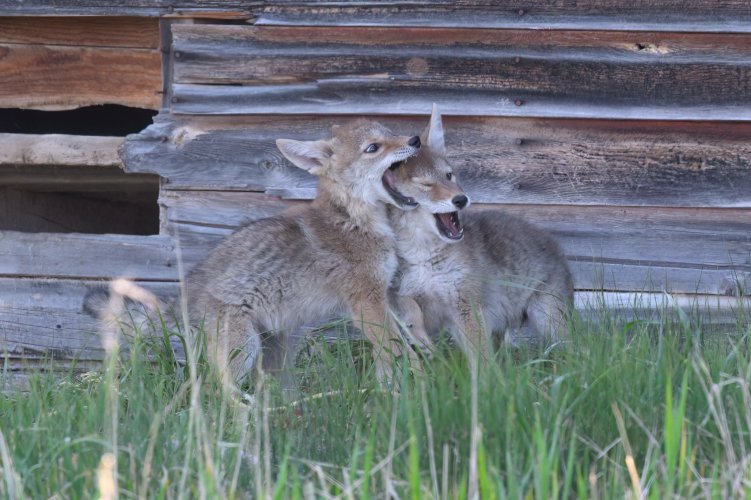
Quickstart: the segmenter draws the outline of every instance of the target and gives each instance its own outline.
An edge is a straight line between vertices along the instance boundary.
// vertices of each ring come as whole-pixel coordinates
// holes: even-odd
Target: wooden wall
[[[278,137],[315,139],[326,136],[331,125],[355,116],[369,115],[404,133],[423,129],[433,102],[443,112],[450,155],[477,209],[501,205],[550,230],[563,245],[574,271],[579,305],[600,296],[611,306],[628,308],[634,298],[655,306],[665,303],[666,291],[680,304],[711,307],[707,320],[734,325],[738,298],[751,288],[751,13],[745,0],[701,0],[685,2],[579,0],[575,2],[524,1],[328,2],[277,0],[264,2],[108,1],[59,0],[56,4],[57,15],[85,15],[91,29],[71,31],[52,18],[46,31],[21,29],[28,16],[50,12],[46,2],[31,0],[2,7],[0,25],[0,67],[24,57],[108,67],[114,53],[141,54],[151,60],[158,54],[166,98],[153,92],[158,83],[151,70],[111,74],[141,106],[163,106],[153,126],[126,139],[119,149],[126,172],[161,175],[159,236],[0,233],[0,334],[11,360],[45,358],[96,360],[101,355],[93,321],[80,310],[85,290],[113,276],[127,275],[167,297],[175,292],[180,262],[188,269],[225,235],[247,221],[268,216],[313,197],[316,181],[287,163],[273,145]],[[36,72],[41,83],[25,87],[0,70],[0,102],[21,102],[30,107],[57,106],[45,93],[52,77]],[[114,87],[67,85],[69,106],[99,99]],[[162,27],[142,37],[112,36],[123,26],[145,25]],[[105,48],[97,37],[97,25],[111,36]],[[80,168],[81,159],[67,160],[66,166]]]

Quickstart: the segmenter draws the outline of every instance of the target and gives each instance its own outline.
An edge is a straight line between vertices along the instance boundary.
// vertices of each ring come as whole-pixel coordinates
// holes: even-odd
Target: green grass
[[[304,402],[299,406],[284,405],[274,380],[259,378],[251,389],[253,399],[242,401],[223,390],[198,355],[187,367],[177,363],[158,335],[153,341],[139,335],[131,341],[124,356],[114,355],[101,371],[59,378],[41,373],[32,377],[29,392],[0,395],[0,493],[6,496],[86,498],[106,493],[114,478],[120,498],[250,497],[295,498],[307,497],[382,498],[389,492],[404,498],[465,498],[476,493],[483,498],[607,498],[640,495],[651,498],[688,497],[728,497],[751,491],[751,329],[741,320],[732,335],[708,334],[684,313],[657,322],[619,321],[607,312],[598,323],[576,323],[569,341],[546,351],[532,347],[504,348],[472,374],[462,356],[445,345],[425,365],[425,374],[415,378],[402,369],[399,392],[379,389],[370,367],[368,349],[362,342],[310,343],[298,362]],[[115,469],[107,466],[115,455]]]

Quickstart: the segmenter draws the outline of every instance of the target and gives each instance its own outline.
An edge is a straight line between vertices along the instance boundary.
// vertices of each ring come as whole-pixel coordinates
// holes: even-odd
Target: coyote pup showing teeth
[[[395,290],[405,322],[413,325],[413,335],[424,343],[444,329],[450,330],[455,340],[471,358],[491,347],[491,333],[503,335],[507,329],[519,326],[526,318],[535,334],[555,339],[566,333],[565,314],[573,304],[573,284],[565,257],[556,242],[547,234],[521,219],[499,210],[458,213],[468,204],[446,157],[442,121],[434,105],[429,127],[422,137],[424,146],[420,154],[406,163],[395,175],[402,180],[402,193],[419,203],[419,208],[409,212],[389,210],[390,219],[395,232],[400,263],[395,284]]]
[[[397,267],[394,236],[386,211],[386,203],[408,210],[417,204],[404,193],[396,174],[405,160],[417,153],[421,145],[419,136],[396,136],[377,122],[360,120],[347,125],[333,127],[331,139],[314,141],[276,140],[283,155],[295,165],[319,177],[317,195],[310,206],[292,208],[277,216],[256,221],[234,233],[215,248],[187,277],[186,288],[192,324],[204,324],[211,357],[235,379],[242,378],[253,366],[260,349],[264,349],[264,367],[274,370],[282,369],[292,360],[286,337],[305,323],[325,320],[340,314],[349,315],[373,345],[377,376],[383,382],[390,378],[392,357],[405,352],[413,360],[414,353],[400,341],[398,328],[388,309],[387,292]],[[289,374],[286,370],[282,372],[282,386],[290,386]]]

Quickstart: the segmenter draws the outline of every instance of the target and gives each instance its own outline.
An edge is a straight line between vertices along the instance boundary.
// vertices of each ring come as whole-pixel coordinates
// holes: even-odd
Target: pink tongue
[[[437,214],[443,224],[449,231],[453,236],[458,236],[459,232],[458,228],[452,223],[451,219],[451,215],[449,212],[444,214]]]
[[[382,178],[387,184],[390,188],[395,189],[396,189],[395,185],[395,181],[396,181],[394,173],[390,170],[387,169]]]

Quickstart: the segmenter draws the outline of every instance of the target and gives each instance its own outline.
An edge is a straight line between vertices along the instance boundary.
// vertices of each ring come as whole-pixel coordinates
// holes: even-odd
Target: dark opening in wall
[[[158,111],[115,105],[90,106],[66,111],[45,111],[21,109],[0,108],[0,133],[89,135],[94,136],[123,136],[141,131],[152,123],[152,119]]]
[[[159,234],[159,208],[158,204],[159,176],[127,174],[116,167],[59,167],[35,165],[26,167],[0,167],[0,230],[10,230],[26,232],[46,232],[65,233],[74,232],[100,234],[111,233],[143,235]]]

